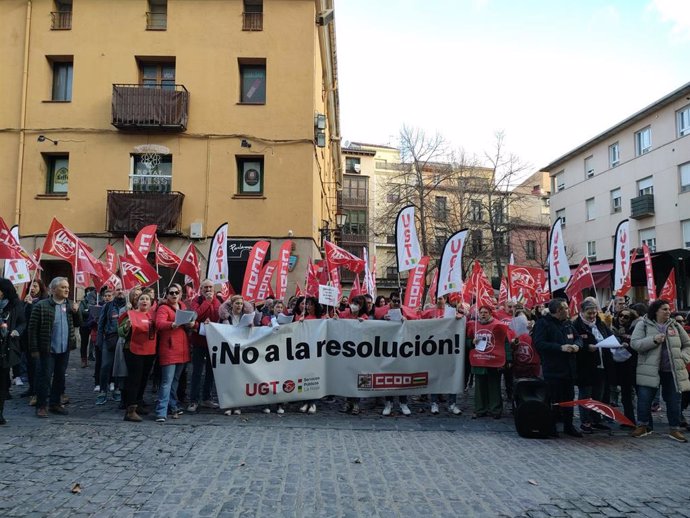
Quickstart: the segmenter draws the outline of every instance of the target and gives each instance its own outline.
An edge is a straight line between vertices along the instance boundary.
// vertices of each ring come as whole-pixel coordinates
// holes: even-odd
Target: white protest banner
[[[615,293],[622,289],[628,276],[631,265],[630,256],[631,246],[629,230],[629,220],[625,219],[618,224],[615,235],[613,263],[614,263],[614,269],[613,292]]]
[[[548,257],[550,286],[551,293],[566,286],[571,276],[570,269],[566,255],[562,229],[562,220],[559,216],[554,223],[551,231],[549,253]]]
[[[419,262],[422,256],[421,250],[418,239],[415,222],[415,206],[409,205],[400,210],[396,220],[396,248],[398,271],[401,272],[409,270],[415,267]]]
[[[224,223],[218,227],[212,239],[208,259],[206,277],[216,284],[222,284],[228,280],[229,276],[227,249],[228,223]]]
[[[265,327],[245,328],[221,324],[208,324],[207,338],[220,405],[226,408],[318,399],[327,395],[354,397],[432,393],[459,393],[464,379],[464,320],[444,319],[406,321],[402,323],[385,321],[365,321],[328,319],[306,321],[283,325],[278,328]]]
[[[462,275],[462,256],[468,230],[464,229],[457,232],[448,238],[445,244],[439,263],[439,273],[436,297],[450,293],[461,292],[463,284]]]
[[[333,307],[338,306],[339,302],[339,291],[337,287],[324,285],[319,285],[319,304]]]

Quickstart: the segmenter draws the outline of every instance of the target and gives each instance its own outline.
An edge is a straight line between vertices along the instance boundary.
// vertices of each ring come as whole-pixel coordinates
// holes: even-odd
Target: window
[[[57,101],[70,102],[72,98],[73,70],[73,62],[72,57],[66,58],[49,58],[51,64],[53,76],[52,81],[52,90],[51,101]]]
[[[690,134],[690,105],[689,105],[676,112],[677,124],[678,136],[681,137]]]
[[[132,165],[130,179],[130,190],[137,192],[157,192],[162,193],[171,191],[172,177],[172,155],[144,154],[132,154]]]
[[[505,256],[509,255],[509,251],[506,242],[505,233],[496,233],[494,239],[494,248],[500,255]]]
[[[654,193],[653,184],[653,177],[652,176],[639,180],[637,183],[638,192],[638,196],[640,196]]]
[[[386,195],[386,199],[387,203],[395,204],[400,202],[400,197],[399,192],[388,192]]]
[[[243,15],[243,31],[259,31],[263,30],[263,0],[244,0],[243,3],[244,8]]]
[[[391,234],[386,236],[386,244],[393,245],[394,245],[397,243],[395,234]]]
[[[72,0],[55,0],[54,5],[55,11],[51,13],[52,22],[51,27],[52,30],[71,30],[72,14]]]
[[[552,192],[555,193],[559,192],[565,189],[565,184],[564,171],[560,171],[559,173],[555,174],[552,178]]]
[[[636,156],[639,156],[648,152],[651,150],[651,128],[649,126],[635,133],[635,140]]]
[[[44,159],[46,166],[46,185],[45,194],[54,195],[66,196],[68,192],[69,160],[69,155],[63,154],[50,154],[44,155]]]
[[[158,62],[144,61],[139,61],[140,83],[145,87],[149,88],[160,87],[165,90],[175,90],[175,61],[166,59]]]
[[[595,198],[591,198],[586,200],[586,221],[590,221],[595,219]]]
[[[646,244],[652,253],[656,251],[656,243],[655,228],[651,228],[649,229],[640,230],[639,233],[640,246]]]
[[[611,213],[616,213],[621,212],[622,208],[622,196],[620,187],[610,191],[611,205]]]
[[[561,210],[556,211],[555,216],[556,214],[556,218],[561,218],[562,222],[561,220],[562,227],[565,227],[566,223],[566,218],[565,209],[561,209]]]
[[[398,272],[396,267],[387,267],[386,270],[386,278],[389,279],[396,279],[397,277]]]
[[[361,171],[361,162],[360,158],[356,157],[346,157],[346,173],[355,174],[359,174]]]
[[[368,200],[368,177],[353,177],[345,176],[343,179],[343,187],[342,194],[343,204],[350,204],[354,203],[359,204],[366,204]]]
[[[376,169],[387,169],[387,161],[385,160],[376,159],[375,164]]]
[[[493,215],[495,224],[504,224],[506,219],[505,215],[504,206],[503,200],[493,201],[492,207]]]
[[[259,195],[263,194],[264,180],[264,161],[263,157],[251,156],[253,157],[237,157],[238,186],[237,190],[237,194],[244,195]]]
[[[587,244],[587,257],[589,261],[596,261],[596,241],[588,241]]]
[[[167,30],[167,0],[148,0],[148,5],[149,11],[146,13],[147,17],[147,23],[146,30]]]
[[[682,228],[683,245],[685,249],[690,249],[690,220],[686,220],[681,222]]]
[[[584,164],[585,174],[586,178],[590,178],[594,176],[595,173],[593,163],[593,156],[590,155],[590,156],[584,159]]]
[[[620,164],[620,153],[619,144],[620,143],[616,142],[609,146],[609,166],[612,168]]]
[[[239,59],[240,81],[240,103],[247,104],[265,104],[266,100],[266,66],[265,59],[256,60],[244,59]]]
[[[688,162],[679,166],[680,186],[681,192],[686,192],[690,191],[690,162]]]
[[[362,236],[367,236],[368,232],[367,227],[367,210],[345,210],[347,217],[346,223],[343,229],[343,236],[351,235]]]
[[[435,247],[438,253],[441,253],[446,242],[447,236],[446,238],[446,233],[444,228],[436,227],[434,236],[435,242]]]
[[[482,205],[481,201],[477,200],[472,200],[470,210],[470,217],[472,221],[483,221],[483,214]]]
[[[531,260],[536,260],[536,240],[526,240],[525,245],[525,253],[526,259]]]
[[[435,219],[439,222],[444,222],[447,220],[448,216],[447,202],[447,198],[443,196],[435,196]]]
[[[480,230],[475,230],[471,232],[471,236],[472,254],[476,255],[482,252],[483,248],[483,244],[482,231]]]

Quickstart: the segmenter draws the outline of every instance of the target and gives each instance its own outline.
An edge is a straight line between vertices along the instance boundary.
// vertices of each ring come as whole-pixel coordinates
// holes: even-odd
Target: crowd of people
[[[204,327],[210,323],[237,325],[249,314],[253,326],[278,326],[281,315],[292,316],[294,321],[328,318],[388,320],[392,318],[405,320],[455,317],[466,324],[466,360],[472,369],[466,369],[464,387],[474,386],[474,418],[502,418],[505,402],[512,403],[514,383],[522,379],[542,379],[546,385],[550,403],[575,400],[589,398],[623,408],[624,415],[635,424],[630,435],[641,438],[653,431],[652,413],[660,408],[659,392],[666,405],[670,437],[680,442],[687,442],[680,429],[688,427],[682,413],[690,402],[690,341],[685,313],[671,313],[667,300],[628,305],[625,298],[617,298],[611,309],[603,312],[593,297],[585,298],[576,315],[571,316],[568,303],[560,298],[530,309],[510,299],[500,307],[484,305],[472,308],[460,300],[451,302],[441,295],[432,306],[417,310],[402,306],[399,291],[374,299],[369,295],[344,296],[337,308],[324,308],[315,297],[292,297],[286,302],[270,299],[256,305],[235,294],[224,301],[209,280],[202,281],[198,295],[183,301],[183,287],[171,283],[158,298],[152,287],[130,291],[88,288],[80,304],[69,300],[69,279],[57,276],[47,287],[37,278],[22,301],[10,281],[0,277],[0,424],[5,424],[4,407],[12,380],[18,385],[29,384],[25,395],[41,419],[51,414],[66,415],[69,399],[64,379],[71,351],[80,346],[81,367],[88,368],[90,358],[94,361],[94,404],[118,403],[126,421],[139,422],[148,414],[161,423],[201,409],[217,409],[213,374]],[[558,437],[556,422],[563,422],[563,433],[578,438],[612,426],[599,413],[583,407],[579,408],[580,427],[575,427],[573,408],[553,406],[551,436]],[[446,402],[449,414],[461,415],[457,394],[409,395],[429,406],[430,414],[440,413],[439,403]],[[487,339],[505,350],[505,361],[492,367],[475,360],[475,351],[485,348]],[[391,416],[396,398],[401,415],[411,415],[408,396],[384,397],[382,415]],[[360,398],[345,398],[341,412],[360,414]],[[300,401],[296,410],[309,415],[317,412],[318,400]],[[176,322],[177,310],[194,310],[196,319],[178,326]],[[604,348],[597,345],[614,335],[622,347]],[[264,406],[262,412],[285,413],[286,405]],[[144,397],[150,383],[157,397],[150,407]],[[241,408],[221,409],[228,416],[241,414]]]

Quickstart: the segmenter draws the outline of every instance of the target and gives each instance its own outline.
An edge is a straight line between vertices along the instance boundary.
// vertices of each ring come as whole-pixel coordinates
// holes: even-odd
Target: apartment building
[[[510,229],[510,249],[516,264],[533,267],[546,268],[548,264],[548,254],[550,223],[550,178],[548,173],[540,171],[530,176],[512,191],[510,196],[517,199],[511,212]]]
[[[675,269],[681,306],[687,307],[690,239],[690,137],[690,84],[689,82],[543,167],[551,176],[551,220],[561,217],[564,221],[564,237],[572,264],[576,264],[586,255],[592,264],[599,296],[605,298],[610,296],[615,231],[619,222],[629,218],[633,246],[648,245],[652,253],[655,281],[660,290],[671,269]],[[644,301],[647,297],[643,262],[639,256],[632,269],[633,299]]]
[[[248,251],[257,240],[269,240],[274,257],[281,241],[291,235],[294,245],[289,291],[303,278],[308,255],[318,256],[323,220],[335,228],[336,190],[342,182],[334,16],[332,0],[215,0],[207,3],[182,0],[122,0],[115,2],[84,0],[2,0],[0,16],[8,29],[0,37],[3,71],[0,77],[0,151],[5,163],[1,173],[0,212],[7,222],[19,224],[22,244],[29,250],[41,245],[53,215],[101,254],[108,242],[120,247],[123,235],[133,236],[144,224],[158,223],[160,241],[176,252],[182,252],[191,238],[196,242],[204,267],[209,237],[220,224],[229,221],[231,281],[239,290]],[[67,263],[47,260],[45,275],[68,274]]]

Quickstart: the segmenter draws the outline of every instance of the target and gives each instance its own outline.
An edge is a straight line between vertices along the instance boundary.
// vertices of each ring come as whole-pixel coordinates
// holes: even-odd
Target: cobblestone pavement
[[[345,517],[463,517],[467,516],[576,517],[690,517],[690,447],[668,439],[663,422],[657,422],[657,434],[640,439],[631,439],[622,431],[577,439],[525,440],[516,435],[510,418],[470,420],[469,399],[461,402],[466,414],[457,417],[444,413],[432,417],[420,402],[413,405],[414,416],[380,417],[380,406],[355,417],[337,413],[337,404],[320,403],[317,415],[303,415],[290,410],[282,416],[249,409],[240,416],[227,417],[216,411],[204,411],[159,425],[149,419],[140,424],[124,422],[115,402],[95,408],[90,375],[73,357],[68,373],[69,415],[40,420],[19,394],[24,387],[13,388],[5,413],[9,423],[0,429],[0,516],[112,516]],[[72,494],[74,484],[80,484],[81,492]]]

